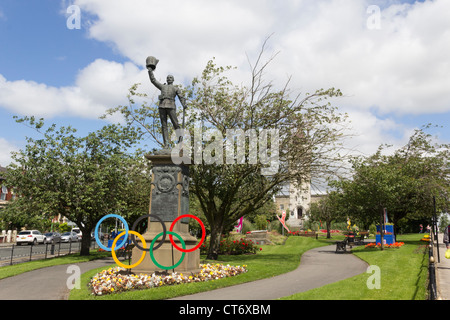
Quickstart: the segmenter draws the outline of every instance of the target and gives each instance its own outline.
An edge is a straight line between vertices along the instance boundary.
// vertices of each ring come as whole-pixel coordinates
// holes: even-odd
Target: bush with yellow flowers
[[[190,275],[185,275],[175,272],[169,275],[143,274],[136,275],[132,274],[124,274],[125,268],[119,267],[110,268],[102,271],[94,276],[89,283],[89,286],[93,295],[102,295],[133,290],[146,289],[168,285],[215,280],[227,277],[235,276],[248,271],[246,265],[240,266],[234,266],[218,264],[201,264],[201,270],[198,274]]]

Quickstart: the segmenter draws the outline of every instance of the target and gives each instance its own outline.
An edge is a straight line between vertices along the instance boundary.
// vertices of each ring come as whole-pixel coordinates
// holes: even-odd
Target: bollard
[[[430,263],[429,266],[429,300],[436,300],[437,296],[436,283],[435,266],[434,263]]]
[[[11,254],[10,265],[14,264],[13,263],[13,257],[14,247],[14,243],[12,246]]]
[[[55,249],[55,245],[53,241],[51,244],[51,255],[54,255]]]

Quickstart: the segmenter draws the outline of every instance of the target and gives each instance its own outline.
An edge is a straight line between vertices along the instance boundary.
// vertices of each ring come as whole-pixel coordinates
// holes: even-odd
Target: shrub
[[[375,235],[377,231],[376,232],[376,228],[375,224],[371,224],[369,227],[369,233]]]
[[[282,228],[284,228],[278,219],[270,222],[268,226],[268,230],[271,231],[278,232],[280,235],[282,232]]]
[[[268,223],[267,219],[265,215],[257,215],[254,220],[254,224],[255,224],[257,229],[260,230],[267,230],[268,228]]]
[[[253,254],[263,249],[258,246],[251,240],[243,238],[237,239],[233,239],[228,237],[221,240],[218,254],[225,255]],[[209,247],[209,241],[205,241],[202,245],[200,249],[202,254],[207,254]]]
[[[246,233],[249,231],[255,230],[256,228],[256,226],[251,222],[245,218],[243,220],[243,227],[241,232],[245,234]]]

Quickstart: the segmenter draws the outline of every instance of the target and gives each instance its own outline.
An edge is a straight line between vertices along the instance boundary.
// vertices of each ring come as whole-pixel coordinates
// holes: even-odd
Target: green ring
[[[162,265],[158,263],[154,257],[153,252],[153,247],[157,239],[165,233],[161,232],[154,238],[150,245],[150,249],[149,251],[152,262],[158,267],[165,270],[173,269],[179,266],[183,260],[185,256],[185,252],[183,252],[180,259],[177,263],[172,266],[167,267]],[[182,245],[182,248],[185,249],[186,247],[185,243],[181,236],[174,232],[170,231],[166,231],[168,234],[176,236],[180,241]]]

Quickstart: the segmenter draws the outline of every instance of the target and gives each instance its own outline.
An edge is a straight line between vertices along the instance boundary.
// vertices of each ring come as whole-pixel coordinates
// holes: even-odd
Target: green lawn
[[[289,237],[284,245],[270,246],[269,245],[263,246],[263,250],[255,255],[219,256],[219,261],[202,261],[202,262],[220,263],[234,265],[247,265],[249,272],[233,277],[212,281],[159,287],[145,290],[138,290],[102,296],[93,296],[88,289],[87,285],[90,280],[95,274],[104,269],[104,267],[83,274],[81,280],[81,289],[76,290],[72,290],[69,298],[73,300],[95,299],[104,300],[102,299],[112,300],[116,299],[121,300],[157,300],[170,298],[214,289],[237,284],[270,277],[291,271],[298,267],[301,255],[305,252],[319,246],[330,245],[325,241],[302,237]]]
[[[378,266],[381,271],[381,288],[370,290],[367,286],[367,280],[372,275],[366,273],[319,288],[284,298],[290,300],[426,300],[426,295],[428,256],[423,242],[419,241],[423,235],[415,234],[399,236],[397,240],[405,242],[405,246],[398,249],[387,249],[383,251],[376,249],[369,249],[361,246],[353,248],[353,254],[365,261],[370,265]],[[289,237],[284,245],[268,246],[263,246],[263,250],[255,255],[225,256],[220,256],[218,261],[201,261],[237,265],[247,265],[249,272],[234,277],[201,283],[195,283],[161,287],[144,290],[114,294],[101,297],[96,297],[90,294],[87,285],[92,276],[104,269],[105,267],[90,271],[82,275],[81,284],[81,289],[71,290],[70,299],[75,300],[93,299],[98,300],[104,299],[133,300],[147,299],[152,300],[167,299],[173,297],[200,292],[270,277],[291,271],[299,266],[301,254],[313,248],[331,244],[325,239],[316,240],[302,237]],[[56,258],[38,261],[34,261],[0,268],[0,279],[27,271],[59,264],[69,264],[87,261],[103,257],[109,253],[94,253],[87,257],[81,257],[77,254]],[[331,243],[339,238],[332,238]]]
[[[344,280],[302,293],[295,294],[284,298],[286,300],[425,300],[427,295],[428,257],[424,242],[419,241],[423,235],[415,234],[398,236],[397,241],[406,243],[403,247],[396,249],[390,248],[382,251],[378,249],[368,249],[363,246],[357,247],[352,250],[354,255],[362,259],[372,266],[379,266],[381,273],[381,289],[369,289],[367,285],[367,281],[372,274],[366,273]]]

